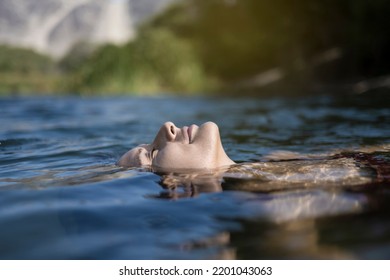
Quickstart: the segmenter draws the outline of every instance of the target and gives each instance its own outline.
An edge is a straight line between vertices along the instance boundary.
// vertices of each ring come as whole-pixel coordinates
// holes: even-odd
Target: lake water
[[[312,186],[296,183],[293,188],[278,188],[269,181],[267,190],[250,188],[256,183],[256,179],[223,178],[222,191],[210,191],[191,193],[179,184],[176,189],[164,188],[159,174],[140,169],[124,169],[115,165],[117,159],[132,146],[151,141],[163,122],[171,120],[178,126],[214,121],[219,125],[224,145],[228,155],[237,162],[256,162],[274,151],[285,150],[302,154],[319,154],[337,150],[374,147],[390,143],[390,98],[387,94],[352,96],[324,96],[309,98],[228,99],[186,98],[132,98],[128,97],[94,98],[65,97],[51,98],[39,97],[35,98],[13,97],[0,99],[0,259],[273,259],[386,259],[390,258],[390,205],[389,176],[390,152],[371,150],[369,156],[371,161],[379,166],[382,180],[356,185],[336,181],[331,184],[325,182]]]

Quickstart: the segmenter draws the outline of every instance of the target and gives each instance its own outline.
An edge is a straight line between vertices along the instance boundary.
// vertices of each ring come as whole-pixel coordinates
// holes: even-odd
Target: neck
[[[223,149],[221,149],[218,154],[217,156],[218,160],[217,165],[219,167],[223,166],[227,166],[235,164],[235,162],[229,158]]]

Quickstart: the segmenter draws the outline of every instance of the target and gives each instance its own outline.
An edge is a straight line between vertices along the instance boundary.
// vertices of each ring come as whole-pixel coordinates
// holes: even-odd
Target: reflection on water
[[[250,240],[247,240],[248,237],[243,236],[241,232],[236,232],[231,235],[231,244],[240,244],[239,249],[236,253],[236,257],[242,259],[334,259],[352,259],[355,257],[347,251],[338,246],[330,244],[321,244],[320,235],[316,220],[312,219],[307,219],[303,220],[294,220],[281,224],[275,224],[247,221],[243,221],[244,228],[244,232],[250,232],[249,236]]]
[[[264,100],[242,99],[225,100],[168,98],[164,99],[120,98],[100,99],[66,98],[38,99],[20,98],[0,99],[2,123],[0,130],[0,258],[31,259],[188,259],[221,258],[225,259],[390,258],[389,190],[390,158],[389,146],[390,118],[388,96],[356,96],[308,98],[304,100],[279,98]],[[224,145],[230,157],[239,163],[231,168],[205,172],[165,173],[142,169],[125,169],[114,165],[120,155],[134,145],[150,141],[164,120],[173,120],[178,126],[213,121],[219,124]]]

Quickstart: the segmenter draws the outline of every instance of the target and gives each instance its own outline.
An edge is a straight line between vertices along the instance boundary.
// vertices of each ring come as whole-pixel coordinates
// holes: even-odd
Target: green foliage
[[[306,67],[310,79],[318,71],[318,79],[322,75],[336,77],[340,75],[346,78],[350,76],[378,75],[389,72],[390,58],[390,30],[388,26],[388,14],[390,14],[390,6],[388,0],[331,0],[327,1],[315,0],[272,0],[189,0],[182,2],[156,18],[150,25],[164,27],[174,31],[178,35],[192,40],[200,55],[206,71],[227,82],[242,79],[269,69],[277,67],[290,74],[297,73]],[[323,52],[336,47],[344,54],[340,64],[334,63],[325,73],[323,67],[312,67],[312,61]]]
[[[174,92],[193,92],[203,90],[208,84],[201,63],[192,46],[185,40],[177,38],[173,33],[166,29],[160,29],[156,28],[142,30],[136,40],[121,47],[108,45],[98,49],[80,68],[76,73],[71,76],[71,90],[85,92],[101,92],[110,93],[114,92],[151,93],[157,93],[165,91]]]
[[[50,72],[53,68],[53,64],[49,57],[39,54],[31,50],[27,49],[18,48],[12,47],[5,45],[0,45],[0,72],[7,73],[20,73],[24,74],[42,72],[40,73]]]
[[[55,71],[55,66],[52,60],[48,57],[37,53],[28,49],[16,48],[4,45],[0,45],[0,94],[20,93],[31,92],[53,92],[57,87],[57,77]]]

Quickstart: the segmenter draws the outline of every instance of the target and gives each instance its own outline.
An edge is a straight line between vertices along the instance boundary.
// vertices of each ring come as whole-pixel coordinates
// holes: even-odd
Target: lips
[[[188,132],[189,140],[190,145],[193,141],[194,137],[196,134],[198,127],[198,126],[193,124],[193,125],[190,126],[187,131]]]

